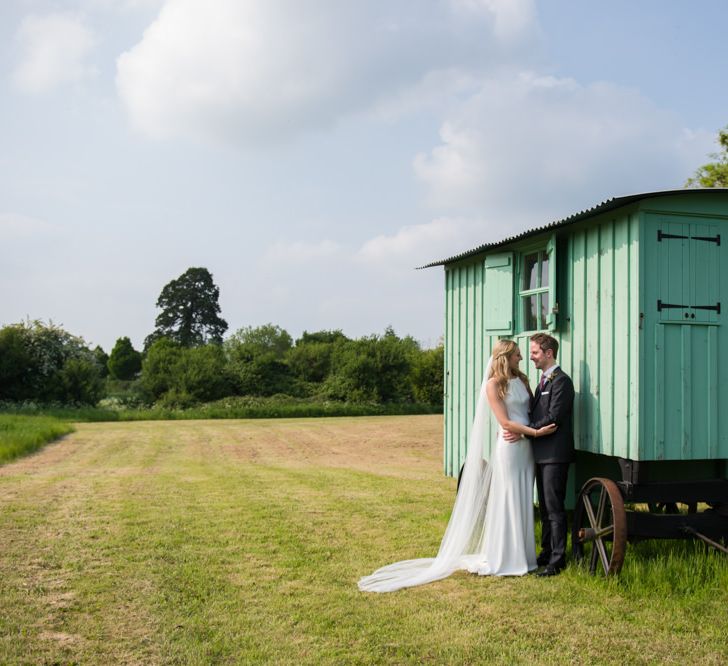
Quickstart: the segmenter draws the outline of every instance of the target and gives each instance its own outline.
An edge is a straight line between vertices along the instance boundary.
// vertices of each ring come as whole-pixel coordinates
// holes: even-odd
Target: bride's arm
[[[507,409],[503,401],[498,395],[498,389],[496,380],[492,378],[487,382],[486,391],[489,405],[501,428],[510,432],[531,437],[539,437],[545,435],[550,434],[556,430],[556,426],[552,424],[536,429],[509,419]]]

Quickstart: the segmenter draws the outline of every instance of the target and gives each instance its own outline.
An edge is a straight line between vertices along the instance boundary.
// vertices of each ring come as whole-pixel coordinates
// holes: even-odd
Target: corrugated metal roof
[[[418,267],[417,270],[448,264],[482,252],[487,249],[494,248],[541,233],[548,230],[574,223],[582,219],[627,205],[639,200],[651,198],[681,194],[704,193],[728,192],[728,188],[681,188],[635,194],[611,198],[601,203],[557,221],[505,238],[499,241],[483,244],[477,247],[459,254]]]

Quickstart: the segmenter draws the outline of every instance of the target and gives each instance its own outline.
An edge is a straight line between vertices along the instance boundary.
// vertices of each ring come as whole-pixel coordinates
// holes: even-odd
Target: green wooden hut
[[[445,267],[446,310],[445,333],[445,407],[444,468],[447,475],[456,476],[464,460],[475,401],[489,353],[497,338],[515,338],[527,358],[529,335],[546,330],[560,341],[558,362],[573,379],[576,391],[574,422],[577,462],[570,483],[578,489],[589,476],[619,476],[618,461],[650,461],[651,479],[678,474],[683,478],[728,477],[728,304],[728,189],[680,189],[617,197],[569,217],[427,265]],[[483,455],[489,455],[497,427],[493,422]],[[536,382],[534,366],[527,360],[522,367]]]

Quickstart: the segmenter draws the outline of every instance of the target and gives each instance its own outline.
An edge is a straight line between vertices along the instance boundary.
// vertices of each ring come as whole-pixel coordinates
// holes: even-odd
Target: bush
[[[334,345],[331,360],[331,371],[323,386],[323,394],[332,399],[360,402],[404,403],[413,401],[412,383],[410,374],[414,357],[419,353],[419,346],[412,337],[400,338],[389,327],[383,336],[372,336],[354,340],[339,341]]]
[[[187,400],[186,396],[197,402],[216,400],[232,393],[232,384],[227,364],[227,359],[223,349],[219,344],[212,343],[207,345],[184,350],[175,367],[174,381],[172,386],[181,400]]]
[[[104,394],[103,383],[96,361],[85,358],[69,358],[65,363],[59,374],[59,378],[63,393],[64,401],[84,405],[96,405]]]
[[[142,363],[141,386],[143,391],[149,402],[154,402],[172,388],[174,375],[176,366],[183,352],[182,348],[176,343],[165,337],[161,337],[151,344]]]
[[[358,340],[342,341],[335,345],[332,355],[332,371],[324,383],[322,391],[325,396],[334,400],[356,402],[378,402],[379,397],[376,384],[376,373],[377,369],[376,354],[374,348],[376,338],[363,338]]]
[[[85,404],[95,404],[101,394],[100,384],[101,372],[94,353],[89,350],[82,338],[77,337],[50,323],[46,325],[39,321],[8,325],[0,330],[0,399],[16,401],[34,400],[42,402],[79,402]]]
[[[245,327],[240,329],[229,338],[225,343],[229,353],[231,352],[251,357],[266,354],[272,354],[277,358],[282,359],[286,353],[292,346],[293,342],[289,333],[280,327],[269,323],[258,327]]]
[[[239,330],[225,342],[225,348],[230,364],[230,370],[234,378],[236,393],[245,395],[269,396],[279,393],[294,393],[298,391],[286,358],[292,346],[292,337],[283,329],[270,323],[256,328],[246,327]]]
[[[236,392],[241,395],[270,396],[283,393],[288,394],[296,392],[291,372],[287,364],[271,353],[267,353],[248,359],[240,358],[232,362],[231,366],[235,377]]]
[[[31,354],[30,333],[24,325],[11,325],[0,329],[0,399],[20,401],[35,398],[35,376],[38,371]]]
[[[163,405],[184,407],[200,402],[218,399],[232,393],[233,385],[227,363],[227,358],[221,346],[213,343],[204,346],[192,348],[183,348],[167,338],[160,338],[151,345],[142,366],[141,385],[150,402],[161,401]]]
[[[136,351],[128,337],[122,337],[117,340],[108,359],[107,365],[110,376],[115,379],[126,380],[131,380],[140,372],[142,365],[142,356],[140,352]]]
[[[324,381],[330,372],[333,347],[332,343],[316,342],[298,344],[288,352],[287,358],[292,374],[303,381],[320,383]]]
[[[415,357],[412,372],[412,381],[415,401],[437,405],[442,405],[444,397],[444,347],[441,345],[434,349],[424,350]]]

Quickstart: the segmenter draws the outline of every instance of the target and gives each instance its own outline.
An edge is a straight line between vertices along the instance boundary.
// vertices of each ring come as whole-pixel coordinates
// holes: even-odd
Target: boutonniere
[[[558,369],[552,372],[545,380],[544,384],[544,388],[550,384],[553,380],[559,373]]]

